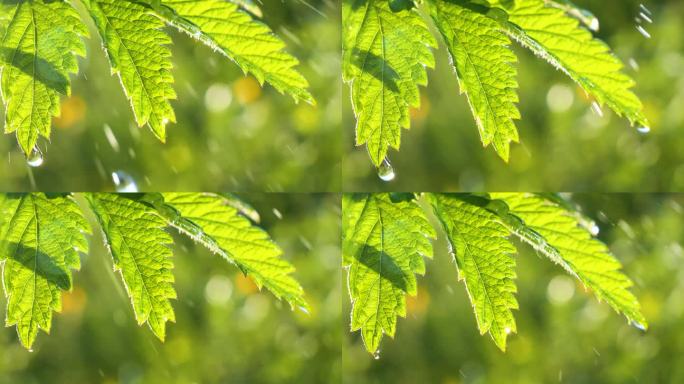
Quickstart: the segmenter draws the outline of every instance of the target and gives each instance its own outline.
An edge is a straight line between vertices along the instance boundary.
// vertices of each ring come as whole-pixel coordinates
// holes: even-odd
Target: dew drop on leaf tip
[[[647,126],[641,126],[637,128],[637,131],[642,134],[647,134],[651,132],[651,128]]]
[[[378,169],[378,177],[383,181],[387,182],[391,181],[395,179],[396,175],[392,166],[388,159],[384,159],[381,165]]]
[[[42,153],[38,148],[34,148],[31,152],[27,157],[27,163],[29,166],[34,168],[39,167],[44,163],[44,158]]]
[[[303,306],[299,306],[298,309],[302,312],[307,315],[310,315],[310,311],[305,307]]]
[[[589,229],[590,229],[590,234],[591,232],[592,236],[596,236],[600,233],[600,229],[598,225],[596,223],[592,222]]]
[[[116,192],[125,193],[132,193],[139,192],[137,185],[133,177],[126,173],[122,171],[117,171],[112,173],[112,180],[115,185]]]
[[[373,356],[375,360],[379,360],[380,358],[380,350],[377,350],[373,355]]]

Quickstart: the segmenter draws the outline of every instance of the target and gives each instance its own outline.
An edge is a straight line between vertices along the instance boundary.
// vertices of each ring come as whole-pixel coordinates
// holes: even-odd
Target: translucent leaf
[[[39,328],[49,333],[52,319],[52,311],[61,311],[61,291],[72,289],[72,278],[71,269],[80,269],[79,251],[88,252],[88,242],[84,235],[90,229],[79,208],[69,195],[47,195],[40,193],[28,194],[0,194],[0,261],[4,261],[3,276],[3,283],[7,299],[7,309],[6,326],[16,325],[20,341],[27,348],[31,348]]]
[[[109,0],[84,0],[86,5],[99,31],[110,62],[112,72],[117,74],[134,112],[137,124],[141,126],[148,125],[155,135],[163,142],[166,138],[166,125],[170,122],[175,122],[175,115],[169,101],[177,97],[172,87],[173,79],[171,72],[171,54],[167,46],[172,42],[162,30],[164,23],[158,18],[149,13],[146,7],[133,1]]]
[[[169,247],[172,243],[172,237],[165,232],[166,222],[155,211],[144,204],[124,194],[104,193],[93,193],[86,196],[102,228],[108,248],[113,258],[115,270],[120,272],[125,286],[133,306],[138,324],[147,323],[154,334],[163,341],[165,337],[166,321],[175,321],[175,315],[169,299],[175,298],[172,253]]]
[[[49,139],[51,128],[51,118],[60,114],[60,95],[70,95],[70,74],[78,72],[77,56],[85,56],[85,46],[81,38],[87,34],[87,29],[81,22],[78,14],[68,1],[12,1],[0,3],[0,30],[5,30],[0,41],[0,86],[5,109],[5,133],[16,133],[17,139],[24,153],[28,155],[35,148],[39,135]]]
[[[599,300],[604,300],[619,313],[624,314],[630,322],[640,328],[647,328],[647,323],[640,311],[640,306],[636,298],[628,289],[633,285],[631,280],[621,272],[622,265],[610,252],[606,245],[594,238],[587,228],[580,225],[577,215],[553,201],[534,194],[509,193],[507,194],[493,194],[492,197],[504,200],[510,209],[510,213],[520,218],[525,226],[542,236],[551,247],[558,251],[561,260],[555,259],[555,254],[551,255],[552,260],[559,262],[570,273],[577,277],[587,288],[591,289]],[[543,254],[547,254],[543,249],[539,249]]]
[[[606,104],[620,116],[625,115],[634,125],[649,126],[648,121],[644,115],[641,101],[630,90],[634,85],[634,81],[622,71],[623,63],[611,53],[610,48],[600,40],[593,38],[591,32],[581,27],[578,20],[556,6],[546,5],[545,0],[518,0],[515,7],[508,10],[508,22],[504,23],[506,31],[510,36],[572,78],[601,105]]]
[[[518,101],[516,71],[512,64],[518,60],[509,48],[510,40],[501,30],[498,22],[486,15],[491,10],[487,7],[479,5],[463,0],[437,0],[430,3],[431,14],[445,41],[458,77],[461,92],[466,94],[480,132],[481,140],[485,146],[492,144],[497,152],[504,160],[509,161],[510,142],[519,140],[518,133],[513,121],[521,116],[514,103]]]
[[[432,257],[432,246],[429,238],[434,237],[435,233],[415,200],[399,198],[389,194],[355,194],[343,196],[343,247],[345,266],[349,268],[348,284],[353,306],[351,324],[352,332],[360,329],[367,350],[372,353],[378,350],[383,334],[394,336],[398,316],[406,317],[406,294],[417,295],[417,283],[415,274],[425,274],[425,265],[423,257]]]
[[[356,131],[356,145],[366,144],[373,163],[379,167],[387,155],[389,146],[399,150],[401,129],[410,127],[409,107],[419,107],[420,102],[419,85],[427,85],[426,66],[433,67],[435,62],[429,47],[437,45],[419,13],[410,6],[392,9],[389,0],[343,0],[343,78],[351,85],[352,102],[357,120]]]
[[[285,43],[271,31],[269,27],[262,23],[253,19],[248,13],[240,9],[237,4],[220,0],[161,0],[162,7],[155,7],[159,15],[172,25],[232,60],[246,73],[253,74],[262,85],[266,81],[280,92],[290,94],[296,101],[303,100],[313,104],[314,100],[307,88],[309,83],[295,68],[299,63],[297,59],[284,51]]]
[[[231,201],[213,193],[163,193],[164,205],[159,206],[159,210],[173,227],[190,236],[196,241],[240,268],[248,276],[252,278],[259,288],[265,287],[277,297],[285,300],[292,306],[308,310],[308,305],[304,299],[302,287],[291,275],[295,268],[281,257],[282,251],[271,239],[268,233],[255,226],[246,218],[241,216]]]
[[[458,267],[459,279],[464,281],[472,304],[481,334],[489,332],[498,347],[505,352],[507,335],[516,331],[516,324],[511,310],[519,308],[515,297],[516,287],[514,281],[516,275],[513,254],[517,251],[508,239],[510,232],[497,216],[481,206],[471,203],[466,199],[480,199],[472,196],[433,194],[428,197],[445,231]]]

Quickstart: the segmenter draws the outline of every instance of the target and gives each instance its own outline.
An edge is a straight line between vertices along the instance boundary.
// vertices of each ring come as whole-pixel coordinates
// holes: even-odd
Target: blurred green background
[[[0,176],[3,191],[95,191],[116,189],[111,175],[115,171],[131,177],[140,191],[203,190],[318,192],[339,190],[341,149],[340,132],[341,109],[340,56],[340,14],[338,1],[329,0],[301,0],[291,1],[259,0],[266,23],[287,43],[287,50],[301,61],[299,69],[311,84],[311,91],[318,103],[316,108],[304,103],[295,104],[291,97],[282,95],[269,85],[261,89],[253,77],[245,77],[236,65],[224,57],[170,29],[174,44],[172,49],[177,100],[172,102],[179,123],[167,126],[167,144],[160,143],[146,127],[138,129],[117,77],[112,76],[98,36],[89,17],[82,12],[92,32],[88,43],[88,58],[80,60],[81,73],[73,78],[72,98],[63,98],[61,118],[54,119],[51,144],[42,139],[39,146],[45,154],[45,163],[37,168],[29,168],[13,135],[0,136],[0,153],[6,154],[0,164]]]
[[[601,27],[598,37],[606,41],[626,64],[626,72],[637,80],[635,91],[645,104],[645,113],[651,121],[651,133],[643,134],[605,107],[603,119],[592,111],[584,93],[567,77],[514,43],[518,58],[520,109],[523,119],[517,122],[522,144],[513,145],[509,165],[500,160],[492,148],[483,149],[473,118],[464,96],[460,93],[442,41],[436,53],[436,70],[429,70],[429,86],[422,89],[422,109],[412,111],[412,128],[402,131],[401,151],[390,151],[389,157],[396,172],[396,179],[389,183],[382,182],[370,162],[365,147],[354,147],[354,123],[348,93],[345,85],[343,187],[345,191],[564,191],[609,191],[678,192],[684,189],[684,23],[684,3],[677,0],[654,0],[642,2],[653,14],[653,24],[641,22],[653,38],[647,39],[636,30],[640,1],[632,0],[619,1],[574,0],[575,4],[588,8],[600,19]]]
[[[457,281],[457,272],[442,234],[436,242],[434,260],[428,261],[426,277],[419,278],[417,297],[408,300],[408,318],[399,320],[395,339],[383,338],[379,359],[375,360],[364,348],[359,333],[347,334],[344,344],[344,383],[553,383],[684,383],[684,366],[680,363],[684,352],[684,252],[681,247],[684,236],[684,195],[578,194],[573,198],[599,226],[601,238],[623,264],[626,274],[636,282],[633,290],[651,327],[646,333],[632,327],[606,304],[598,301],[559,267],[527,246],[518,243],[517,278],[519,310],[514,312],[519,334],[509,336],[507,353],[500,352],[488,335],[480,337],[472,309],[462,283]],[[349,298],[344,296],[345,327],[348,331]]]
[[[82,270],[74,273],[74,291],[63,295],[63,312],[54,316],[51,334],[39,333],[33,352],[26,351],[19,343],[14,328],[0,328],[0,383],[319,383],[341,381],[341,282],[339,268],[340,215],[339,196],[307,194],[250,194],[241,196],[261,213],[261,224],[284,250],[284,256],[296,266],[295,276],[304,288],[312,312],[308,315],[299,310],[291,311],[289,306],[267,292],[258,292],[255,285],[224,260],[172,231],[175,239],[174,254],[177,300],[172,301],[178,322],[167,324],[167,340],[163,343],[157,340],[147,326],[138,327],[119,275],[112,273],[111,257],[105,251],[98,229],[91,238],[91,252],[82,257]],[[4,295],[0,295],[2,314],[5,307]]]

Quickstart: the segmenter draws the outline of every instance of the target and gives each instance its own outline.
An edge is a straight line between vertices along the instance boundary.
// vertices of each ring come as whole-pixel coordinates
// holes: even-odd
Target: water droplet
[[[507,335],[511,333],[511,328],[507,327],[504,329],[504,331]]]
[[[630,58],[629,60],[629,64],[631,68],[635,71],[639,71],[640,67],[638,63],[634,58]]]
[[[649,39],[651,38],[651,34],[642,26],[641,25],[637,25],[637,30],[645,37]]]
[[[631,325],[642,331],[646,331],[646,327],[642,324],[638,322],[634,321],[630,321],[630,325]]]
[[[591,223],[590,229],[590,233],[594,236],[596,236],[600,233],[600,229],[598,225],[595,223]]]
[[[642,126],[637,128],[637,131],[642,134],[647,134],[651,132],[651,128],[647,126]]]
[[[381,180],[387,182],[394,180],[396,176],[393,168],[391,164],[388,159],[384,159],[382,164],[381,165],[378,169],[378,175]]]
[[[591,105],[592,109],[599,117],[603,117],[604,116],[603,111],[601,107],[598,102],[594,101]]]
[[[375,360],[379,360],[380,356],[380,350],[377,350],[374,354],[373,356]]]
[[[116,192],[126,193],[130,193],[139,192],[137,185],[133,177],[126,173],[122,171],[117,171],[112,173],[112,179],[116,187]]]
[[[598,18],[592,15],[592,16],[589,20],[587,25],[590,30],[594,32],[598,32],[600,28],[600,23]]]
[[[27,159],[27,164],[31,167],[35,167],[33,168],[39,167],[44,163],[44,159],[43,155],[39,149],[38,148],[34,148],[28,156]]]
[[[641,11],[644,13],[650,15],[648,16],[652,16],[652,12],[645,6],[641,2],[640,7]]]
[[[106,138],[108,142],[114,151],[118,153],[120,149],[120,147],[117,139],[111,128],[108,124],[104,124],[103,128],[105,135]]]
[[[279,220],[283,218],[283,216],[281,212],[276,208],[273,208],[273,213]]]
[[[310,312],[306,307],[300,306],[297,308],[304,313],[308,315],[310,314]]]
[[[640,12],[639,14],[639,18],[647,22],[652,24],[653,22],[653,21],[650,16],[643,12]]]

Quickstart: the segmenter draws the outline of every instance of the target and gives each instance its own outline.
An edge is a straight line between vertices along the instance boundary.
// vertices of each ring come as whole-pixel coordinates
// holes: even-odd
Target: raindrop
[[[646,327],[642,324],[638,322],[634,321],[631,321],[630,324],[631,325],[642,331],[646,331]]]
[[[600,23],[598,18],[592,15],[591,16],[588,20],[589,20],[587,25],[590,30],[594,32],[598,32],[600,28]]]
[[[601,107],[598,102],[594,101],[591,105],[592,109],[599,117],[603,117],[604,116],[603,111]]]
[[[283,218],[283,216],[281,212],[276,208],[273,208],[272,213],[277,217],[275,218],[279,219],[279,220]]]
[[[651,132],[651,128],[647,126],[642,126],[637,128],[637,131],[642,134],[647,134]]]
[[[139,192],[137,185],[133,177],[126,173],[122,171],[117,171],[112,173],[112,179],[116,187],[116,192],[126,193],[130,193]]]
[[[380,350],[377,350],[374,354],[373,356],[375,360],[379,360],[380,356]]]
[[[598,225],[594,222],[592,222],[590,228],[590,234],[591,232],[592,236],[596,236],[600,233],[600,229]]]
[[[651,34],[642,26],[641,25],[637,25],[637,30],[645,37],[649,39],[651,38]]]
[[[648,15],[643,12],[642,12],[639,14],[639,18],[642,19],[647,22],[652,24],[653,22],[650,16]]]
[[[388,159],[384,159],[382,164],[381,165],[378,169],[378,175],[381,180],[387,182],[394,180],[396,176],[393,168],[391,164]]]
[[[504,330],[507,335],[511,333],[511,328],[507,327],[504,329]]]
[[[629,64],[631,68],[635,71],[639,71],[640,68],[638,63],[634,58],[630,58],[629,60]]]
[[[104,124],[104,127],[103,127],[106,139],[114,151],[118,153],[120,149],[120,147],[117,139],[111,128],[108,124]]]
[[[39,149],[38,148],[34,148],[28,156],[27,159],[27,164],[31,167],[35,167],[33,168],[39,167],[44,163],[44,159],[43,155]]]
[[[300,306],[299,305],[298,309],[307,315],[310,315],[310,312],[306,307]]]

